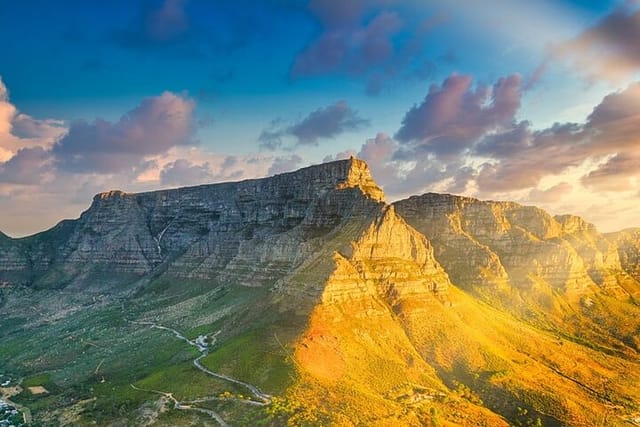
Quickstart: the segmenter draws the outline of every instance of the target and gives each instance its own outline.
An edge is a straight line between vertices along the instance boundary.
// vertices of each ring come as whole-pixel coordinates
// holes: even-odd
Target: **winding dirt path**
[[[247,404],[257,406],[265,406],[270,404],[272,396],[262,392],[255,386],[251,384],[223,374],[214,372],[205,367],[200,361],[209,354],[209,347],[204,339],[199,338],[195,340],[191,340],[175,329],[158,324],[154,322],[128,320],[129,323],[148,326],[153,329],[159,329],[168,331],[173,333],[175,337],[196,348],[201,354],[193,360],[194,366],[204,373],[215,378],[230,382],[247,388],[257,400],[234,399],[230,399],[214,397],[207,397],[199,398],[189,401],[179,401],[174,397],[172,393],[155,390],[143,389],[131,384],[131,387],[137,390],[151,392],[162,395],[174,402],[174,408],[181,410],[190,410],[203,413],[213,418],[223,427],[229,427],[222,417],[216,412],[212,410],[195,406],[193,404],[217,400],[233,400]]]

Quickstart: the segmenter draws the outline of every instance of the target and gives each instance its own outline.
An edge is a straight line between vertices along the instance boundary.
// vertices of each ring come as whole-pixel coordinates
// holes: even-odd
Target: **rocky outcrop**
[[[607,235],[615,244],[622,268],[637,280],[640,280],[640,229],[628,229],[616,233],[612,233]]]
[[[25,253],[24,248],[17,240],[9,237],[0,232],[0,285],[8,285],[13,282],[28,280],[28,274],[30,267],[28,258]]]
[[[134,194],[112,191],[98,194],[89,209],[76,220],[62,222],[50,230],[24,239],[12,239],[0,235],[0,280],[49,287],[130,282],[142,277],[166,272],[174,277],[260,285],[277,281],[320,249],[331,231],[343,226],[346,220],[359,217],[371,220],[383,204],[384,194],[374,181],[365,162],[353,158],[315,166],[268,178]],[[618,296],[637,290],[638,263],[632,238],[627,233],[613,240],[598,233],[594,226],[575,216],[551,216],[540,209],[507,202],[491,202],[444,194],[430,193],[394,203],[396,212],[433,244],[436,257],[455,283],[469,290],[490,289],[502,291],[547,286],[551,291],[579,296],[593,289],[601,289]],[[397,241],[398,251],[409,243]]]
[[[326,283],[322,295],[324,303],[344,303],[374,296],[394,307],[406,299],[428,297],[445,294],[450,284],[448,276],[434,257],[433,248],[426,238],[411,227],[397,215],[393,206],[385,206],[356,239],[352,243],[348,253],[334,253],[336,266],[335,270]]]

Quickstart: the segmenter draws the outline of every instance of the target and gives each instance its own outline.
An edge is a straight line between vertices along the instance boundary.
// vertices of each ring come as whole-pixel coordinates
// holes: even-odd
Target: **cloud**
[[[334,104],[315,110],[302,119],[289,126],[282,124],[280,120],[272,121],[271,128],[263,130],[258,139],[262,147],[273,150],[281,147],[283,138],[288,137],[293,138],[297,145],[317,145],[319,139],[331,139],[343,133],[357,130],[369,125],[369,121],[363,118],[344,101],[339,101]]]
[[[291,71],[292,77],[315,75],[341,71],[356,75],[362,75],[372,67],[380,64],[393,55],[394,51],[392,37],[397,34],[404,24],[397,13],[388,11],[382,11],[378,13],[367,23],[363,25],[359,22],[365,8],[362,1],[348,2],[337,2],[333,0],[312,1],[309,6],[310,10],[321,22],[325,28],[318,38],[310,43],[295,59]]]
[[[572,185],[566,182],[562,182],[557,184],[543,190],[536,188],[532,189],[527,196],[527,200],[539,203],[556,203],[562,200],[563,196],[572,191],[573,187]]]
[[[68,133],[53,146],[52,152],[59,168],[72,172],[112,173],[131,169],[136,167],[148,156],[162,153],[176,146],[194,144],[195,121],[194,116],[195,102],[189,98],[165,91],[162,95],[144,99],[141,104],[123,116],[115,124],[99,118],[92,122],[80,120],[71,123]]]
[[[415,16],[403,17],[401,8],[393,9],[395,1],[385,0],[369,1],[357,0],[347,1],[325,0],[312,0],[308,6],[309,13],[318,20],[321,28],[319,34],[315,37],[296,55],[291,66],[290,75],[293,79],[330,74],[343,75],[366,82],[366,94],[377,95],[389,81],[402,77],[415,76],[414,70],[423,66],[422,50],[427,33],[433,28],[434,19],[426,20],[431,24],[415,23]]]
[[[607,95],[595,108],[584,123],[557,123],[547,129],[533,130],[529,122],[522,121],[510,129],[484,137],[474,148],[475,153],[493,159],[480,168],[477,178],[478,187],[485,191],[507,191],[536,186],[544,176],[556,175],[585,164],[589,161],[608,160],[581,180],[582,184],[593,188],[623,191],[632,184],[631,178],[635,177],[639,159],[637,144],[640,137],[640,83],[633,83],[624,90]]]
[[[575,69],[593,79],[603,78],[612,82],[619,82],[637,73],[640,69],[640,10],[632,5],[636,2],[626,2],[575,38],[555,46],[552,50],[554,56],[570,62]]]
[[[113,31],[110,36],[111,41],[121,48],[138,52],[173,56],[182,59],[199,60],[218,60],[221,55],[230,55],[248,44],[251,40],[261,40],[272,35],[274,26],[265,23],[264,14],[273,14],[273,7],[282,7],[272,2],[254,2],[247,0],[221,0],[213,2],[207,2],[183,0],[143,0],[138,11],[125,26]],[[229,74],[226,78],[233,78]]]
[[[8,89],[0,77],[0,162],[7,161],[21,149],[28,148],[44,147],[48,149],[55,141],[59,137],[67,131],[63,121],[50,119],[39,120],[18,111],[15,105],[11,103]]]
[[[638,188],[632,184],[632,179],[640,176],[640,153],[621,153],[613,156],[586,175],[582,177],[581,182],[588,187],[600,191],[619,191],[632,190]]]
[[[50,152],[41,147],[36,147],[32,148],[22,148],[6,162],[0,164],[0,183],[4,183],[24,185],[33,185],[42,183],[46,176],[53,172],[52,160]]]
[[[308,7],[310,12],[314,15],[324,24],[329,27],[336,28],[353,25],[359,21],[366,5],[364,0],[354,0],[347,2],[339,0],[310,0]]]
[[[274,158],[273,163],[269,169],[266,175],[273,175],[281,173],[293,171],[299,167],[303,160],[299,155],[294,154],[289,156],[283,156]]]
[[[115,34],[116,41],[125,47],[139,48],[163,45],[184,39],[190,26],[189,20],[185,10],[186,0],[164,0],[159,4],[154,4],[150,2],[144,3],[143,8],[127,28],[120,31]]]
[[[373,174],[391,199],[429,191],[463,193],[484,198],[502,198],[536,202],[555,209],[566,209],[585,214],[584,205],[575,201],[580,197],[587,197],[600,206],[607,203],[604,194],[628,195],[637,193],[640,186],[640,113],[640,83],[631,84],[626,89],[606,95],[583,123],[558,123],[538,130],[527,120],[516,120],[520,103],[522,83],[518,75],[501,78],[491,86],[475,86],[469,77],[455,75],[432,87],[422,103],[409,109],[395,139],[382,132],[363,143],[357,155],[369,162]]]
[[[298,143],[304,145],[316,145],[319,138],[328,139],[333,138],[342,133],[356,130],[369,125],[369,121],[360,117],[357,112],[350,108],[345,101],[339,101],[336,103],[327,107],[318,109],[312,112],[300,121],[289,127],[288,132],[297,139]]]
[[[340,160],[345,160],[350,158],[351,157],[358,157],[358,155],[357,151],[352,149],[349,149],[344,151],[334,154],[336,155],[328,155],[323,158],[323,163],[335,161]]]
[[[53,225],[63,217],[75,217],[88,206],[93,194],[111,189],[119,189],[129,192],[151,191],[163,186],[180,186],[260,177],[275,172],[292,169],[302,162],[301,157],[294,155],[279,157],[251,154],[239,156],[212,153],[195,144],[194,133],[196,129],[194,116],[195,104],[189,97],[168,92],[141,101],[139,105],[114,122],[98,119],[92,122],[78,121],[71,123],[68,130],[61,121],[51,119],[39,120],[19,111],[9,100],[8,91],[0,79],[0,111],[6,111],[0,118],[0,163],[0,197],[3,201],[0,228],[14,236],[37,232]]]
[[[398,144],[387,134],[380,132],[373,138],[367,139],[356,156],[366,161],[370,166],[375,180],[385,185],[391,185],[391,183],[398,181],[398,172],[397,165],[393,160],[394,154],[398,148]]]
[[[543,177],[561,173],[572,167],[577,167],[584,163],[592,154],[584,138],[583,125],[572,123],[556,124],[546,129],[535,131],[530,128],[529,122],[521,122],[513,128],[485,138],[478,144],[476,152],[484,156],[491,156],[491,160],[483,164],[479,169],[476,181],[480,190],[487,192],[501,192],[521,189],[536,186]]]
[[[23,113],[19,113],[13,118],[12,125],[12,133],[17,137],[22,139],[45,138],[55,139],[67,130],[64,121],[51,119],[39,120]]]
[[[160,173],[160,180],[161,184],[166,185],[178,186],[187,185],[194,185],[201,184],[212,181],[213,175],[208,161],[202,164],[195,164],[188,159],[178,159],[164,166]]]
[[[599,152],[606,153],[614,149],[631,149],[637,146],[638,136],[640,136],[640,81],[631,84],[624,90],[607,95],[593,110],[589,116],[585,127],[588,132],[593,135],[594,141],[593,145],[597,147]]]
[[[9,102],[9,95],[8,90],[0,77],[0,137],[6,138],[10,133],[12,129],[12,120],[15,115],[17,110],[14,105]]]
[[[479,84],[474,90],[471,76],[453,75],[446,79],[441,86],[432,85],[422,103],[414,106],[406,113],[400,128],[394,137],[403,144],[403,148],[407,151],[406,156],[412,156],[416,153],[427,152],[445,158],[451,158],[470,148],[478,139],[489,132],[508,126],[514,121],[515,114],[520,106],[521,90],[521,78],[517,74],[499,79],[491,88]]]

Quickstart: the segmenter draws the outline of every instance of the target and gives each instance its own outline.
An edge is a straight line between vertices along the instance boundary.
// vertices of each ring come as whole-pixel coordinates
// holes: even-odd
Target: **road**
[[[255,406],[265,406],[271,403],[271,396],[262,392],[254,385],[229,376],[211,371],[202,364],[201,360],[209,354],[209,347],[203,337],[199,337],[195,340],[191,340],[175,329],[158,324],[154,322],[142,321],[134,321],[128,320],[130,323],[149,326],[150,328],[168,331],[173,333],[175,337],[196,348],[201,354],[193,360],[194,366],[207,375],[242,386],[248,389],[257,400],[235,399],[236,401]],[[172,393],[154,390],[141,389],[132,384],[131,385],[134,389],[161,394],[173,401],[175,409],[197,411],[208,415],[213,418],[223,427],[229,427],[220,415],[212,410],[193,406],[193,404],[217,400],[230,400],[216,397],[207,397],[196,399],[189,401],[179,401],[174,397]]]

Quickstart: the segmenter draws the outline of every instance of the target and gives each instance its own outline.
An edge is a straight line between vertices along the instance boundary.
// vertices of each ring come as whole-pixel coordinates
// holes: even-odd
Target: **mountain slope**
[[[640,293],[640,283],[622,267],[616,244],[580,218],[568,215],[553,217],[543,210],[510,202],[481,201],[465,197],[430,193],[394,203],[399,214],[431,240],[436,250],[436,257],[450,274],[455,283],[493,305],[500,307],[543,328],[557,330],[573,337],[584,335],[587,339],[624,351],[629,344],[634,351],[638,351],[637,331],[634,326],[628,324],[628,319],[640,315],[636,301]]]

